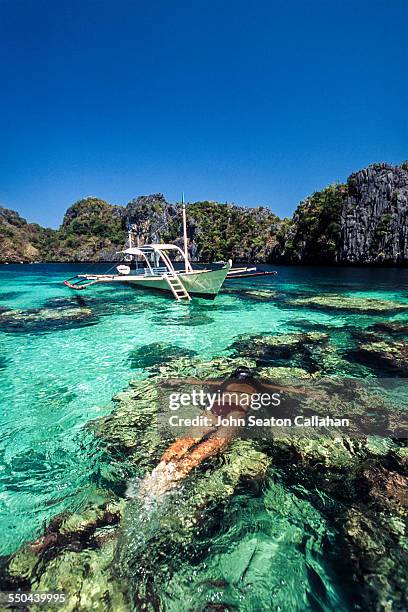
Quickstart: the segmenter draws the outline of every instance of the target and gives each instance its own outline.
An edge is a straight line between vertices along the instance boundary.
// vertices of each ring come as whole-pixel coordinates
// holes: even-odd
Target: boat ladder
[[[180,301],[184,299],[191,301],[191,297],[179,278],[179,277],[174,274],[171,275],[167,274],[163,275],[167,282],[176,300]]]

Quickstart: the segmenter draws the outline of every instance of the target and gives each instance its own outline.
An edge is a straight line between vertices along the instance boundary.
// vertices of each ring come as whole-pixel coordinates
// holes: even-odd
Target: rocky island
[[[188,232],[192,259],[196,261],[226,260],[294,264],[330,264],[407,265],[408,258],[408,161],[397,166],[382,163],[374,164],[351,175],[345,184],[335,184],[314,193],[299,204],[291,218],[281,219],[265,206],[250,208],[232,204],[207,201],[190,203],[188,209]],[[123,246],[129,224],[135,225],[142,243],[151,241],[178,242],[181,235],[181,205],[167,202],[164,196],[159,193],[134,199],[125,206],[114,205],[95,197],[88,197],[77,202],[68,209],[59,229],[44,228],[34,223],[29,223],[12,210],[0,207],[0,262],[67,262],[110,261],[115,259],[115,252]]]

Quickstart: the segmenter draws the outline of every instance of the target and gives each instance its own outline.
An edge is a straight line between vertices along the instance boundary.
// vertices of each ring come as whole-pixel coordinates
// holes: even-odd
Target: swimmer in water
[[[205,381],[211,386],[216,385],[224,398],[228,394],[233,394],[234,401],[214,403],[210,413],[206,413],[208,427],[192,428],[189,435],[178,439],[168,447],[156,468],[143,480],[138,494],[143,497],[158,498],[173,488],[195,468],[206,459],[219,453],[227,447],[238,430],[232,426],[214,425],[219,421],[219,417],[228,417],[231,422],[241,422],[234,419],[244,419],[250,407],[248,403],[248,396],[265,391],[282,389],[282,387],[261,383],[255,379],[251,370],[246,367],[239,367],[229,378],[220,385],[220,381]],[[189,379],[184,381],[190,384],[202,384],[201,380]],[[286,387],[287,390],[297,393],[305,393],[301,390]]]

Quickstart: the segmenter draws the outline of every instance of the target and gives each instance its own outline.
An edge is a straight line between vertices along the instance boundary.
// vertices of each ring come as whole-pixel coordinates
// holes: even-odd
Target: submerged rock
[[[346,557],[354,575],[354,582],[358,585],[363,609],[386,610],[405,610],[408,602],[408,582],[406,569],[408,565],[407,484],[406,464],[398,451],[406,449],[390,441],[380,449],[373,439],[326,439],[318,440],[278,440],[272,452],[274,463],[281,467],[283,480],[295,488],[300,485],[303,492],[329,520],[333,521],[340,538],[336,555]],[[386,466],[391,463],[395,466],[393,471]]]
[[[408,336],[408,324],[404,321],[382,321],[373,325],[374,326],[369,327],[367,331],[371,331],[375,333],[380,333],[385,334],[392,337],[395,336]]]
[[[285,334],[245,335],[238,337],[228,350],[234,355],[240,355],[254,360],[258,368],[264,369],[285,368],[294,369],[293,374],[287,373],[290,377],[297,377],[296,369],[303,370],[315,376],[340,376],[349,377],[360,376],[365,377],[370,371],[358,363],[347,358],[348,356],[344,349],[333,342],[329,334],[321,331],[311,331],[306,333],[298,332]]]
[[[166,315],[154,313],[151,318],[152,322],[156,325],[164,326],[166,327],[175,325],[178,326],[185,326],[190,327],[205,326],[214,322],[214,319],[200,309],[195,310],[188,305],[188,308],[183,311],[180,308],[178,311],[166,312]]]
[[[346,326],[337,324],[332,322],[325,321],[324,323],[310,319],[299,318],[299,319],[290,320],[288,324],[296,333],[303,332],[318,332],[328,334],[335,332],[339,330],[344,330],[348,328]]]
[[[249,334],[240,336],[230,347],[236,353],[243,351],[248,352],[252,351],[253,355],[262,354],[268,350],[278,356],[283,355],[290,355],[291,351],[300,349],[306,344],[315,344],[321,342],[327,342],[329,335],[316,332],[309,333],[297,333],[270,335],[266,334],[260,335],[253,335]]]
[[[85,299],[82,295],[74,294],[74,295],[61,297],[56,297],[47,299],[44,303],[44,307],[46,310],[54,308],[58,309],[75,308],[88,308],[90,303],[96,303],[98,298],[87,296]]]
[[[263,289],[261,290],[247,290],[239,293],[241,297],[248,297],[256,301],[272,301],[276,299],[279,295],[278,291],[274,290]]]
[[[356,475],[354,482],[354,504],[345,510],[343,517],[338,519],[346,539],[352,563],[356,569],[366,605],[369,609],[384,610],[392,609],[401,610],[408,608],[408,581],[407,577],[408,559],[408,529],[406,517],[408,508],[407,487],[408,481],[407,476],[376,466],[364,466]]]
[[[162,365],[159,369],[159,379],[176,378],[185,378],[194,377],[203,381],[210,379],[217,379],[222,380],[231,375],[238,367],[243,366],[254,369],[256,368],[256,360],[245,355],[239,356],[230,356],[216,357],[212,359],[192,358],[181,358],[173,362]]]
[[[191,357],[197,354],[195,351],[163,342],[159,342],[145,345],[137,349],[130,351],[128,358],[132,368],[150,368],[158,364],[166,363],[174,359],[177,359],[181,357]]]
[[[373,314],[387,312],[408,311],[408,303],[374,298],[354,297],[343,295],[334,294],[332,295],[324,295],[298,298],[289,300],[289,304],[295,306],[304,306],[318,309],[329,310],[346,311],[360,313]]]
[[[282,382],[286,381],[302,379],[310,379],[313,375],[303,368],[295,367],[272,366],[270,367],[262,367],[258,368],[259,377],[268,380],[278,380]]]
[[[406,520],[406,478],[383,469],[380,479],[376,474],[376,468],[367,468],[368,457],[363,444],[352,453],[345,447],[334,461],[331,451],[326,447],[328,464],[310,463],[313,456],[303,454],[297,458],[297,468],[284,469],[282,473],[283,479],[295,491],[299,483],[302,491],[334,526],[338,535],[338,540],[335,558],[341,558],[347,563],[355,584],[358,588],[359,607],[363,609],[386,610],[406,610],[408,599],[408,583],[406,570],[408,561],[408,534]],[[337,463],[340,455],[345,459],[345,464]],[[319,445],[319,455],[324,448]],[[388,487],[382,490],[386,482]],[[306,458],[308,467],[303,462]],[[404,504],[402,508],[401,497]]]
[[[8,310],[4,312],[0,312],[0,331],[8,333],[30,333],[51,331],[84,325],[95,324],[96,320],[92,310],[88,308],[76,307],[70,307],[66,308],[47,308],[23,310]]]
[[[353,357],[371,366],[375,369],[380,368],[382,373],[392,373],[397,375],[408,376],[408,342],[395,340],[380,340],[367,334],[367,341],[359,343],[357,350],[353,352]]]
[[[287,367],[304,369],[310,373],[314,373],[324,369],[324,362],[335,349],[329,346],[329,335],[318,332],[310,332],[308,333],[299,333],[268,335],[249,335],[241,336],[228,348],[234,354],[254,359],[259,367]]]
[[[124,610],[128,609],[124,587],[114,575],[114,553],[118,522],[123,510],[123,502],[105,491],[101,491],[80,513],[60,515],[53,520],[43,535],[31,544],[23,547],[8,559],[1,580],[2,589],[14,590],[53,591],[65,592],[68,597],[63,610],[92,609],[100,609],[102,602],[111,609]]]
[[[178,491],[168,496],[162,508],[149,507],[147,511],[138,498],[138,484],[134,488],[134,498],[127,507],[120,543],[118,562],[123,576],[132,584],[132,599],[137,607],[146,606],[149,601],[155,601],[156,609],[179,588],[180,568],[187,559],[197,554],[199,543],[214,523],[221,508],[226,508],[239,483],[248,480],[247,487],[268,472],[270,461],[280,469],[284,480],[290,488],[300,481],[302,494],[312,498],[328,521],[335,521],[341,548],[336,551],[335,559],[340,555],[352,562],[353,572],[361,585],[363,600],[371,605],[380,605],[383,595],[382,587],[371,588],[366,580],[364,564],[358,562],[365,557],[359,549],[361,540],[352,536],[348,526],[348,514],[351,508],[358,507],[363,516],[371,512],[367,506],[367,498],[384,505],[387,497],[395,496],[399,503],[401,495],[396,489],[406,482],[395,475],[391,485],[394,492],[387,490],[382,499],[378,499],[382,486],[373,487],[368,497],[364,490],[362,478],[367,478],[367,466],[372,462],[395,461],[402,466],[404,458],[399,455],[400,447],[394,443],[380,445],[371,439],[324,435],[313,439],[306,436],[289,436],[260,441],[260,449],[254,441],[235,440],[222,455],[208,460],[193,472]],[[156,463],[162,452],[162,442],[152,435],[151,418],[145,420],[143,415],[148,405],[152,407],[153,391],[152,380],[137,383],[135,387],[117,398],[123,418],[128,409],[130,419],[132,401],[141,396],[141,384],[147,397],[146,408],[135,416],[143,422],[145,435],[136,439],[127,447],[139,466],[143,456],[157,457],[154,461],[145,461],[145,470]],[[241,360],[228,358],[206,362],[198,359],[180,359],[177,363],[163,364],[161,373],[164,379],[175,375],[216,377],[228,374]],[[327,391],[327,401],[334,402],[342,414],[362,414],[373,405],[373,396],[363,387],[352,392],[358,397],[352,406],[349,394],[343,397],[344,385],[341,381],[334,381]],[[257,370],[262,377],[268,374],[276,377],[301,374],[304,384],[316,380],[308,372],[277,367]],[[396,586],[392,574],[394,565],[377,569],[382,584],[387,584],[387,592],[392,593]],[[385,530],[380,516],[377,521],[375,511],[371,519],[374,531]],[[386,549],[381,543],[370,553],[378,562]],[[404,558],[404,550],[398,542],[392,554],[395,560]],[[218,571],[214,575],[229,585],[229,579]],[[400,517],[400,510],[388,505],[388,512],[396,512]],[[204,563],[211,564],[211,558],[202,553]],[[111,435],[118,435],[118,428],[112,424]],[[199,578],[205,582],[207,574],[204,568]],[[220,583],[219,591],[225,593],[225,588]],[[125,432],[126,446],[129,441],[128,432]],[[402,590],[406,589],[406,581],[402,581]],[[139,527],[142,523],[144,527],[142,536]],[[317,498],[316,487],[321,491]],[[249,558],[246,566],[251,567]]]

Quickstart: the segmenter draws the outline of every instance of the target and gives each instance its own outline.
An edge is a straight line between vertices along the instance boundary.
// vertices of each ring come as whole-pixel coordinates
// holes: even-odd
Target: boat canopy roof
[[[142,256],[150,268],[150,264],[148,259],[148,255],[154,253],[156,258],[157,257],[162,259],[165,265],[169,270],[174,272],[174,267],[166,251],[176,251],[185,262],[185,270],[191,272],[192,268],[187,256],[183,252],[177,245],[164,243],[154,243],[136,247],[130,247],[118,253],[134,256]]]
[[[121,253],[133,255],[143,255],[143,252],[138,248],[127,248],[127,249],[120,251],[116,252],[119,253]]]
[[[150,244],[144,245],[140,247],[134,247],[128,248],[122,251],[118,252],[132,255],[141,255],[152,252],[156,251],[173,250],[182,251],[179,247],[173,244],[159,243],[155,244]]]
[[[159,243],[153,243],[151,244],[143,245],[140,249],[145,251],[158,250],[182,250],[177,246],[173,244]]]

